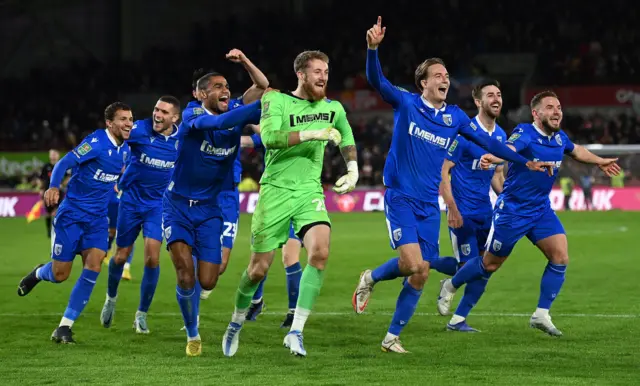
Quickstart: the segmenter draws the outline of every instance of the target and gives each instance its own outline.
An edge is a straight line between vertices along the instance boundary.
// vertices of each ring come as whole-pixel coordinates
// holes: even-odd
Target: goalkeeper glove
[[[301,142],[314,141],[328,141],[332,142],[336,146],[340,145],[341,140],[341,135],[339,131],[333,128],[325,128],[327,129],[300,131],[299,136]]]
[[[333,188],[333,191],[339,194],[347,193],[353,191],[359,178],[358,165],[356,161],[349,161],[347,164],[347,174],[338,179],[338,180]]]

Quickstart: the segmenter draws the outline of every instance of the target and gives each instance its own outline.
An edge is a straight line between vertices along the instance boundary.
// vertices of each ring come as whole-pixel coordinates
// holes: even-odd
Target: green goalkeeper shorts
[[[330,225],[330,220],[325,205],[325,198],[322,191],[313,191],[305,190],[299,191],[278,187],[268,184],[263,184],[260,190],[260,194],[255,211],[252,218],[251,231],[251,251],[260,253],[273,251],[285,244],[289,238],[291,221],[297,236],[305,226],[316,223],[325,223]]]

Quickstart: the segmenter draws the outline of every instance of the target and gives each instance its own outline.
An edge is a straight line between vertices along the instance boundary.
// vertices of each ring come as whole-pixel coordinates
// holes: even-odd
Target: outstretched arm
[[[378,91],[384,100],[395,108],[399,107],[402,101],[402,91],[391,84],[384,75],[379,61],[377,49],[384,37],[386,31],[386,27],[382,27],[381,22],[381,17],[378,17],[377,23],[367,31],[367,42],[368,48],[366,66],[366,74],[368,82]]]
[[[578,145],[574,145],[573,150],[568,153],[571,157],[580,162],[584,163],[597,165],[608,177],[619,175],[620,171],[620,166],[615,162],[619,159],[615,158],[602,158],[594,154],[582,146]]]
[[[248,73],[253,83],[251,87],[245,91],[242,98],[244,105],[259,100],[269,85],[268,79],[266,77],[257,66],[252,63],[240,49],[232,49],[226,56],[226,58],[233,62],[242,64],[245,69]]]
[[[224,130],[232,128],[248,121],[252,115],[254,113],[260,109],[260,103],[257,101],[252,103],[218,115],[208,115],[201,108],[202,112],[194,118],[190,126],[197,130]]]

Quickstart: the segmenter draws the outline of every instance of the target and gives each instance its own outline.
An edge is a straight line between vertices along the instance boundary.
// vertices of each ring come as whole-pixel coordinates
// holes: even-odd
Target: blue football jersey
[[[533,124],[520,124],[514,130],[507,142],[515,147],[517,151],[526,157],[535,161],[554,162],[554,174],[550,177],[547,173],[533,172],[521,165],[509,164],[508,171],[503,191],[496,204],[504,213],[513,213],[523,216],[532,216],[550,209],[549,195],[558,173],[564,154],[571,153],[574,149],[574,145],[562,130],[549,136]]]
[[[448,149],[458,134],[480,145],[500,158],[516,161],[524,165],[528,160],[511,151],[504,145],[480,132],[477,127],[472,127],[470,118],[457,106],[444,104],[441,108],[437,109],[420,94],[412,93],[392,85],[384,76],[378,59],[377,50],[368,50],[366,72],[369,83],[378,90],[384,100],[392,106],[394,111],[394,129],[390,148],[385,164],[383,175],[384,185],[408,196],[426,202],[437,203],[442,166]]]
[[[214,199],[221,190],[229,190],[233,188],[233,169],[239,149],[242,130],[246,124],[259,122],[260,112],[260,101],[244,106],[236,100],[232,100],[229,104],[230,110],[217,116],[208,111],[199,102],[190,102],[183,112],[183,119],[180,127],[182,143],[179,147],[178,156],[168,190],[185,198],[205,201]]]
[[[495,165],[489,170],[481,170],[480,165],[480,159],[487,151],[459,135],[449,148],[446,158],[456,164],[451,170],[451,186],[454,199],[461,214],[469,216],[491,214],[492,208],[489,194],[491,186],[491,181],[495,171]],[[501,142],[505,142],[507,138],[503,129],[497,123],[493,132],[489,133],[476,116],[472,121],[471,126],[481,129],[484,135],[491,136]]]
[[[72,152],[79,164],[75,167],[71,178],[68,184],[68,188],[65,199],[61,203],[61,208],[70,208],[99,216],[106,216],[110,197],[114,191],[114,184],[118,181],[130,149],[126,143],[118,146],[115,140],[107,130],[100,129],[87,136]]]
[[[153,128],[153,122],[152,118],[142,120],[136,121],[131,131],[130,137],[127,142],[131,151],[131,159],[119,183],[120,190],[126,191],[127,199],[142,205],[156,205],[161,202],[162,196],[170,181],[178,154],[180,129],[174,125],[174,130],[171,135],[165,136],[156,132]]]

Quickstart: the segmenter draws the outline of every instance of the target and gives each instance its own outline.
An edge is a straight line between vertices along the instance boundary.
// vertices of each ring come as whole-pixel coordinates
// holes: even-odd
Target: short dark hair
[[[416,68],[415,73],[415,84],[421,92],[423,89],[421,82],[424,78],[425,80],[428,76],[428,69],[433,65],[440,64],[446,67],[443,60],[439,58],[429,58],[424,61]]]
[[[531,98],[530,106],[532,110],[538,107],[543,99],[547,97],[552,97],[558,99],[558,97],[556,93],[550,90],[545,90],[534,95],[532,99]]]
[[[196,90],[205,90],[210,86],[211,80],[212,77],[219,76],[223,77],[223,75],[217,72],[208,72],[198,79],[196,83]]]
[[[490,86],[494,86],[500,89],[500,84],[497,80],[493,79],[486,79],[474,87],[472,91],[472,95],[473,99],[478,99],[478,100],[482,99],[482,91],[485,87]]]
[[[132,111],[132,110],[127,104],[118,101],[111,104],[106,107],[104,113],[104,117],[105,121],[107,120],[112,121],[115,117],[117,111]]]
[[[216,71],[209,69],[199,68],[195,70],[194,71],[192,75],[192,89],[196,91],[198,79],[199,80],[200,79],[207,74],[215,72]]]
[[[310,50],[299,53],[294,61],[294,70],[296,73],[304,70],[308,66],[308,62],[315,59],[323,61],[328,64],[329,63],[329,59],[328,55],[318,50]]]
[[[175,97],[170,95],[164,95],[159,98],[159,102],[160,101],[171,104],[179,111],[180,111],[181,107],[180,101]]]

